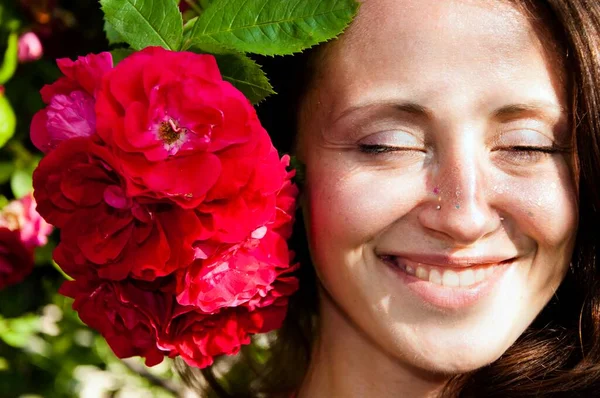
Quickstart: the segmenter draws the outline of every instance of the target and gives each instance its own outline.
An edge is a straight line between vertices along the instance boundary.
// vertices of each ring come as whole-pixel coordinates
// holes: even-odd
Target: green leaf
[[[183,42],[182,47],[187,48],[191,45],[191,35],[193,31],[194,26],[198,18],[199,17],[195,17],[187,21],[183,27]]]
[[[10,184],[14,196],[18,199],[24,197],[32,191],[32,174],[24,170],[20,169],[16,170],[12,176]]]
[[[18,62],[18,36],[17,32],[11,32],[8,37],[7,46],[4,55],[2,64],[0,67],[0,85],[5,84],[14,74],[17,68]]]
[[[254,104],[258,103],[268,96],[275,93],[265,74],[257,63],[243,54],[226,54],[215,56],[222,75],[223,79],[231,83],[242,92]]]
[[[0,319],[0,338],[9,345],[18,348],[22,348],[26,346],[31,338],[40,330],[40,318],[34,314],[26,314],[18,318],[6,319]]]
[[[107,39],[110,45],[125,43],[126,41],[115,29],[109,22],[105,20],[104,23],[104,29],[106,36]]]
[[[100,0],[105,15],[105,19],[124,40],[134,49],[140,50],[148,46],[159,46],[171,50],[179,50],[182,41],[183,25],[182,16],[175,0]]]
[[[209,5],[215,1],[216,0],[199,0],[198,2],[201,8],[204,9],[208,8]]]
[[[219,45],[225,48],[231,48],[241,52],[247,52],[266,55],[280,55],[291,54],[336,37],[350,22],[358,10],[358,3],[354,0],[325,0],[317,1],[295,0],[224,0],[214,2],[199,16],[191,34],[191,45],[202,49],[204,45]]]
[[[113,65],[115,66],[125,58],[132,54],[133,50],[129,49],[119,48],[120,49],[115,49],[110,51],[111,54],[113,59]]]
[[[16,127],[16,116],[14,111],[10,103],[4,94],[0,92],[0,149],[13,137]]]

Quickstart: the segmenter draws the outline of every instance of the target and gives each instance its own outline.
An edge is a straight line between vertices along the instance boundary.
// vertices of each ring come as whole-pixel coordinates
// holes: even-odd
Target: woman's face
[[[480,367],[498,358],[528,326],[552,296],[568,270],[577,226],[577,195],[573,169],[567,95],[561,76],[560,62],[543,49],[542,39],[524,15],[509,3],[495,1],[365,0],[352,27],[322,54],[313,86],[302,106],[298,155],[307,164],[304,203],[313,260],[326,294],[323,317],[331,310],[342,314],[343,324],[335,325],[337,333],[357,333],[374,342],[384,352],[406,364],[435,372],[461,372]]]

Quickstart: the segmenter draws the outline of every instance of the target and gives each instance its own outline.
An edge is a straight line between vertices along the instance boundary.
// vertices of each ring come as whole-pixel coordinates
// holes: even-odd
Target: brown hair
[[[571,93],[571,111],[579,178],[579,227],[570,269],[554,297],[516,342],[494,363],[469,373],[455,376],[446,384],[443,397],[590,397],[600,395],[600,235],[596,230],[600,224],[600,189],[593,189],[600,185],[600,2],[593,0],[510,0],[528,11],[536,25],[551,33],[554,50],[561,51]],[[191,385],[206,391],[209,397],[287,397],[298,388],[308,367],[318,315],[317,280],[308,255],[302,217],[298,217],[291,245],[303,265],[298,272],[301,288],[291,299],[288,315],[282,328],[275,332],[269,349],[259,348],[258,343],[245,347],[228,372],[220,377],[216,376],[217,365],[200,373],[179,362],[177,366],[184,379]],[[259,112],[268,131],[280,133],[273,136],[275,145],[280,149],[292,149],[293,136],[284,132],[295,130],[298,105],[314,72],[315,56],[308,53],[288,59],[261,60],[270,65],[267,69],[279,93],[275,101],[259,106]],[[278,76],[277,71],[285,71],[285,76]]]

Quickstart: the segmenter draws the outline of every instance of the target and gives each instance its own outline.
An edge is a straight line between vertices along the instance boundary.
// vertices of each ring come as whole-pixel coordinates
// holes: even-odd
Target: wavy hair
[[[553,298],[513,345],[495,362],[474,371],[452,377],[442,393],[442,397],[591,397],[600,395],[600,273],[599,264],[600,232],[600,138],[600,2],[596,0],[507,0],[522,8],[532,19],[533,23],[564,64],[567,74],[565,82],[570,90],[570,112],[577,158],[576,170],[579,176],[579,229],[569,271]],[[310,361],[312,345],[319,317],[318,310],[317,277],[311,264],[302,217],[298,216],[291,244],[303,266],[299,269],[300,289],[291,299],[288,314],[281,329],[271,334],[268,348],[258,340],[243,349],[237,359],[221,358],[213,367],[201,371],[189,368],[179,360],[176,365],[186,383],[211,397],[226,398],[287,397],[300,386]],[[265,127],[272,133],[275,146],[284,152],[293,150],[299,105],[318,68],[322,53],[319,48],[296,56],[261,60],[279,93],[275,99],[260,105],[258,111]]]

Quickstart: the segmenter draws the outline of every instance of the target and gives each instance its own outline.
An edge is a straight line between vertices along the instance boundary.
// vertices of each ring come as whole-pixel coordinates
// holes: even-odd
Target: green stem
[[[65,279],[69,281],[73,281],[74,279],[67,275],[53,259],[51,262],[53,266]]]

